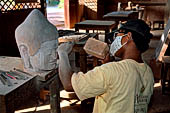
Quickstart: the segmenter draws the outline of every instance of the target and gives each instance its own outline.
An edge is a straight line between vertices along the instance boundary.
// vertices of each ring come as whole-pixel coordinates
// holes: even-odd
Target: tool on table
[[[0,73],[1,79],[2,77],[5,82],[5,84],[7,84],[9,86],[13,86],[13,85],[9,79],[10,78],[7,78],[5,73],[4,72],[2,73],[3,72]]]
[[[19,80],[24,80],[28,79],[28,77],[23,75],[23,74],[20,73],[15,71],[10,70],[10,72],[8,72],[9,74],[15,76],[15,78],[17,78]]]
[[[5,76],[9,77],[11,79],[15,79],[15,80],[17,79],[6,71],[4,71],[0,70],[0,74],[1,73]]]
[[[15,77],[11,75],[7,72],[5,73],[6,75],[7,76],[12,79],[16,80],[16,77]]]
[[[6,86],[6,82],[5,79],[0,76],[0,80],[4,86],[5,84]]]
[[[13,84],[18,84],[17,80],[16,82],[17,78],[11,75],[7,72],[5,72],[4,75],[5,75],[11,79],[16,81],[13,82]]]
[[[16,78],[18,80],[23,80],[23,77],[19,77],[21,76],[16,73],[9,71],[11,72],[7,72],[7,74],[12,76]]]
[[[28,76],[32,76],[32,75],[19,69],[14,68],[15,71],[22,73],[27,76],[30,75]]]

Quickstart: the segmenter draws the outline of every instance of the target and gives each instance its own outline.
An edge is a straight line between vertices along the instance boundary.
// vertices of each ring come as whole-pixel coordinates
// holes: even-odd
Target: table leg
[[[75,31],[78,32],[79,32],[79,30],[76,24],[75,25]]]
[[[86,30],[86,33],[89,33],[89,30]]]
[[[109,30],[110,29],[106,29],[105,32],[105,42],[108,43],[107,34],[108,36]]]
[[[87,72],[87,55],[85,51],[81,51],[80,54],[80,71],[85,72],[83,73]]]
[[[60,87],[59,82],[60,84],[59,80],[59,76],[57,75],[56,79],[52,81],[52,82],[49,87],[50,89],[50,99],[51,113],[61,113],[60,104],[60,92],[59,87],[60,89],[59,85]]]

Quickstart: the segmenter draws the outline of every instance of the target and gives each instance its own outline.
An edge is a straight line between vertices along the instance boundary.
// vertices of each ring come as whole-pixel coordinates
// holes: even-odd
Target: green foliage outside
[[[55,6],[59,4],[59,0],[48,0],[48,5],[51,6]]]
[[[58,8],[63,9],[64,7],[64,0],[60,0],[58,7]]]

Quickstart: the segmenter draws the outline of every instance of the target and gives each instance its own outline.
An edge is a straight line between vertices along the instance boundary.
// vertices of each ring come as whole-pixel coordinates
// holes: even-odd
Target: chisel
[[[22,74],[19,73],[15,71],[10,70],[12,71],[8,72],[10,74],[14,76],[16,76],[14,77],[20,80],[26,80],[28,78],[26,77]]]
[[[22,73],[27,76],[30,75],[28,76],[32,76],[32,75],[19,69],[14,68],[15,71]]]
[[[4,80],[5,79],[0,76],[0,79],[3,85],[6,85],[6,81]]]
[[[9,77],[8,79],[3,71],[3,73],[1,72],[0,76],[4,79],[8,86],[13,86],[13,85],[9,79]]]

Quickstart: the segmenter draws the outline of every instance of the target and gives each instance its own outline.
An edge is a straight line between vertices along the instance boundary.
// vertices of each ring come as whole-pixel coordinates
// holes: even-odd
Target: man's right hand
[[[110,57],[109,52],[105,57],[101,62],[102,62],[102,64],[108,63],[110,61]]]
[[[60,52],[65,52],[69,54],[71,52],[74,45],[74,42],[68,42],[64,43],[61,43],[58,47],[57,51]]]

